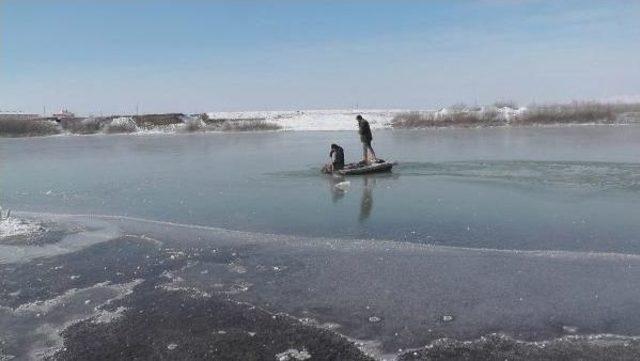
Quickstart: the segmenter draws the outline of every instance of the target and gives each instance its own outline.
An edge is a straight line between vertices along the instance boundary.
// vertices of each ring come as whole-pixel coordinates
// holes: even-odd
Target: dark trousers
[[[363,142],[363,159],[365,162],[369,162],[369,153],[373,159],[377,159],[377,158],[371,144],[370,140],[369,142]]]

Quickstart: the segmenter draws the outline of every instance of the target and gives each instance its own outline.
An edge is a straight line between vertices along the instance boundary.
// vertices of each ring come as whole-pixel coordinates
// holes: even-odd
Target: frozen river
[[[278,331],[306,327],[312,332],[328,329],[359,341],[358,348],[378,358],[429,359],[427,353],[464,348],[478,359],[504,358],[501,350],[486,350],[486,344],[503,344],[513,353],[558,352],[579,357],[598,357],[614,353],[631,360],[638,351],[640,286],[640,126],[579,126],[571,127],[455,129],[374,132],[374,147],[380,157],[399,162],[391,174],[340,179],[319,174],[332,142],[343,145],[349,162],[361,154],[356,131],[63,137],[0,140],[0,205],[40,224],[32,236],[1,238],[0,247],[0,354],[28,359],[51,355],[68,360],[85,353],[124,352],[185,360],[207,350],[191,324],[179,323],[197,314],[216,328],[217,359],[235,359],[237,347],[273,357],[290,346],[326,359],[359,359],[338,339],[298,332],[301,339],[287,343]],[[304,325],[259,323],[260,314],[230,322],[205,312],[207,302],[225,304],[229,300],[259,307],[267,315],[284,315]],[[261,349],[248,339],[225,335],[267,334],[275,349]],[[157,342],[146,344],[143,337],[130,350],[114,335],[114,326],[129,341],[146,333]],[[170,327],[183,330],[180,335],[170,333],[159,319],[184,312]],[[86,335],[107,341],[87,347]],[[512,340],[547,342],[547,348]],[[468,345],[435,340],[476,340]],[[439,341],[436,348],[412,350]],[[190,301],[171,299],[183,292]],[[247,310],[233,309],[226,314],[246,314]],[[339,348],[347,354],[330,354]]]

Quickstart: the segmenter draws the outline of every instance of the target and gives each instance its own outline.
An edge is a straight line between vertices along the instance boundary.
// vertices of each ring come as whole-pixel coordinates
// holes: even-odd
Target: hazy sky
[[[523,1],[511,0],[457,1],[184,1],[107,0],[59,1],[0,0],[0,108],[40,112],[45,105],[48,112],[64,107],[80,113],[132,113],[138,104],[141,112],[261,109],[345,108],[427,108],[461,102],[485,104],[498,99],[512,99],[521,103],[605,98],[628,94],[640,94],[640,1]]]

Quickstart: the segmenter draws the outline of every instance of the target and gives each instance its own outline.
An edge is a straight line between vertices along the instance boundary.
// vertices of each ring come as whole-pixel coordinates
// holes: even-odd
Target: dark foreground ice
[[[364,360],[368,358],[414,360],[542,360],[566,359],[595,360],[636,360],[640,354],[640,316],[640,256],[609,253],[518,251],[445,247],[376,240],[351,240],[262,234],[115,217],[20,214],[68,231],[64,236],[36,244],[15,242],[0,245],[0,360],[45,358],[55,360],[87,359],[264,360]]]

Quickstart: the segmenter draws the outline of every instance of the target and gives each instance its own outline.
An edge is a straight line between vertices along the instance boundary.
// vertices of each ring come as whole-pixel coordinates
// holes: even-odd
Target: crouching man
[[[345,164],[344,157],[344,152],[343,148],[336,144],[331,144],[331,149],[329,154],[331,159],[331,163],[324,166],[323,171],[326,173],[331,173],[335,171],[343,169]]]

